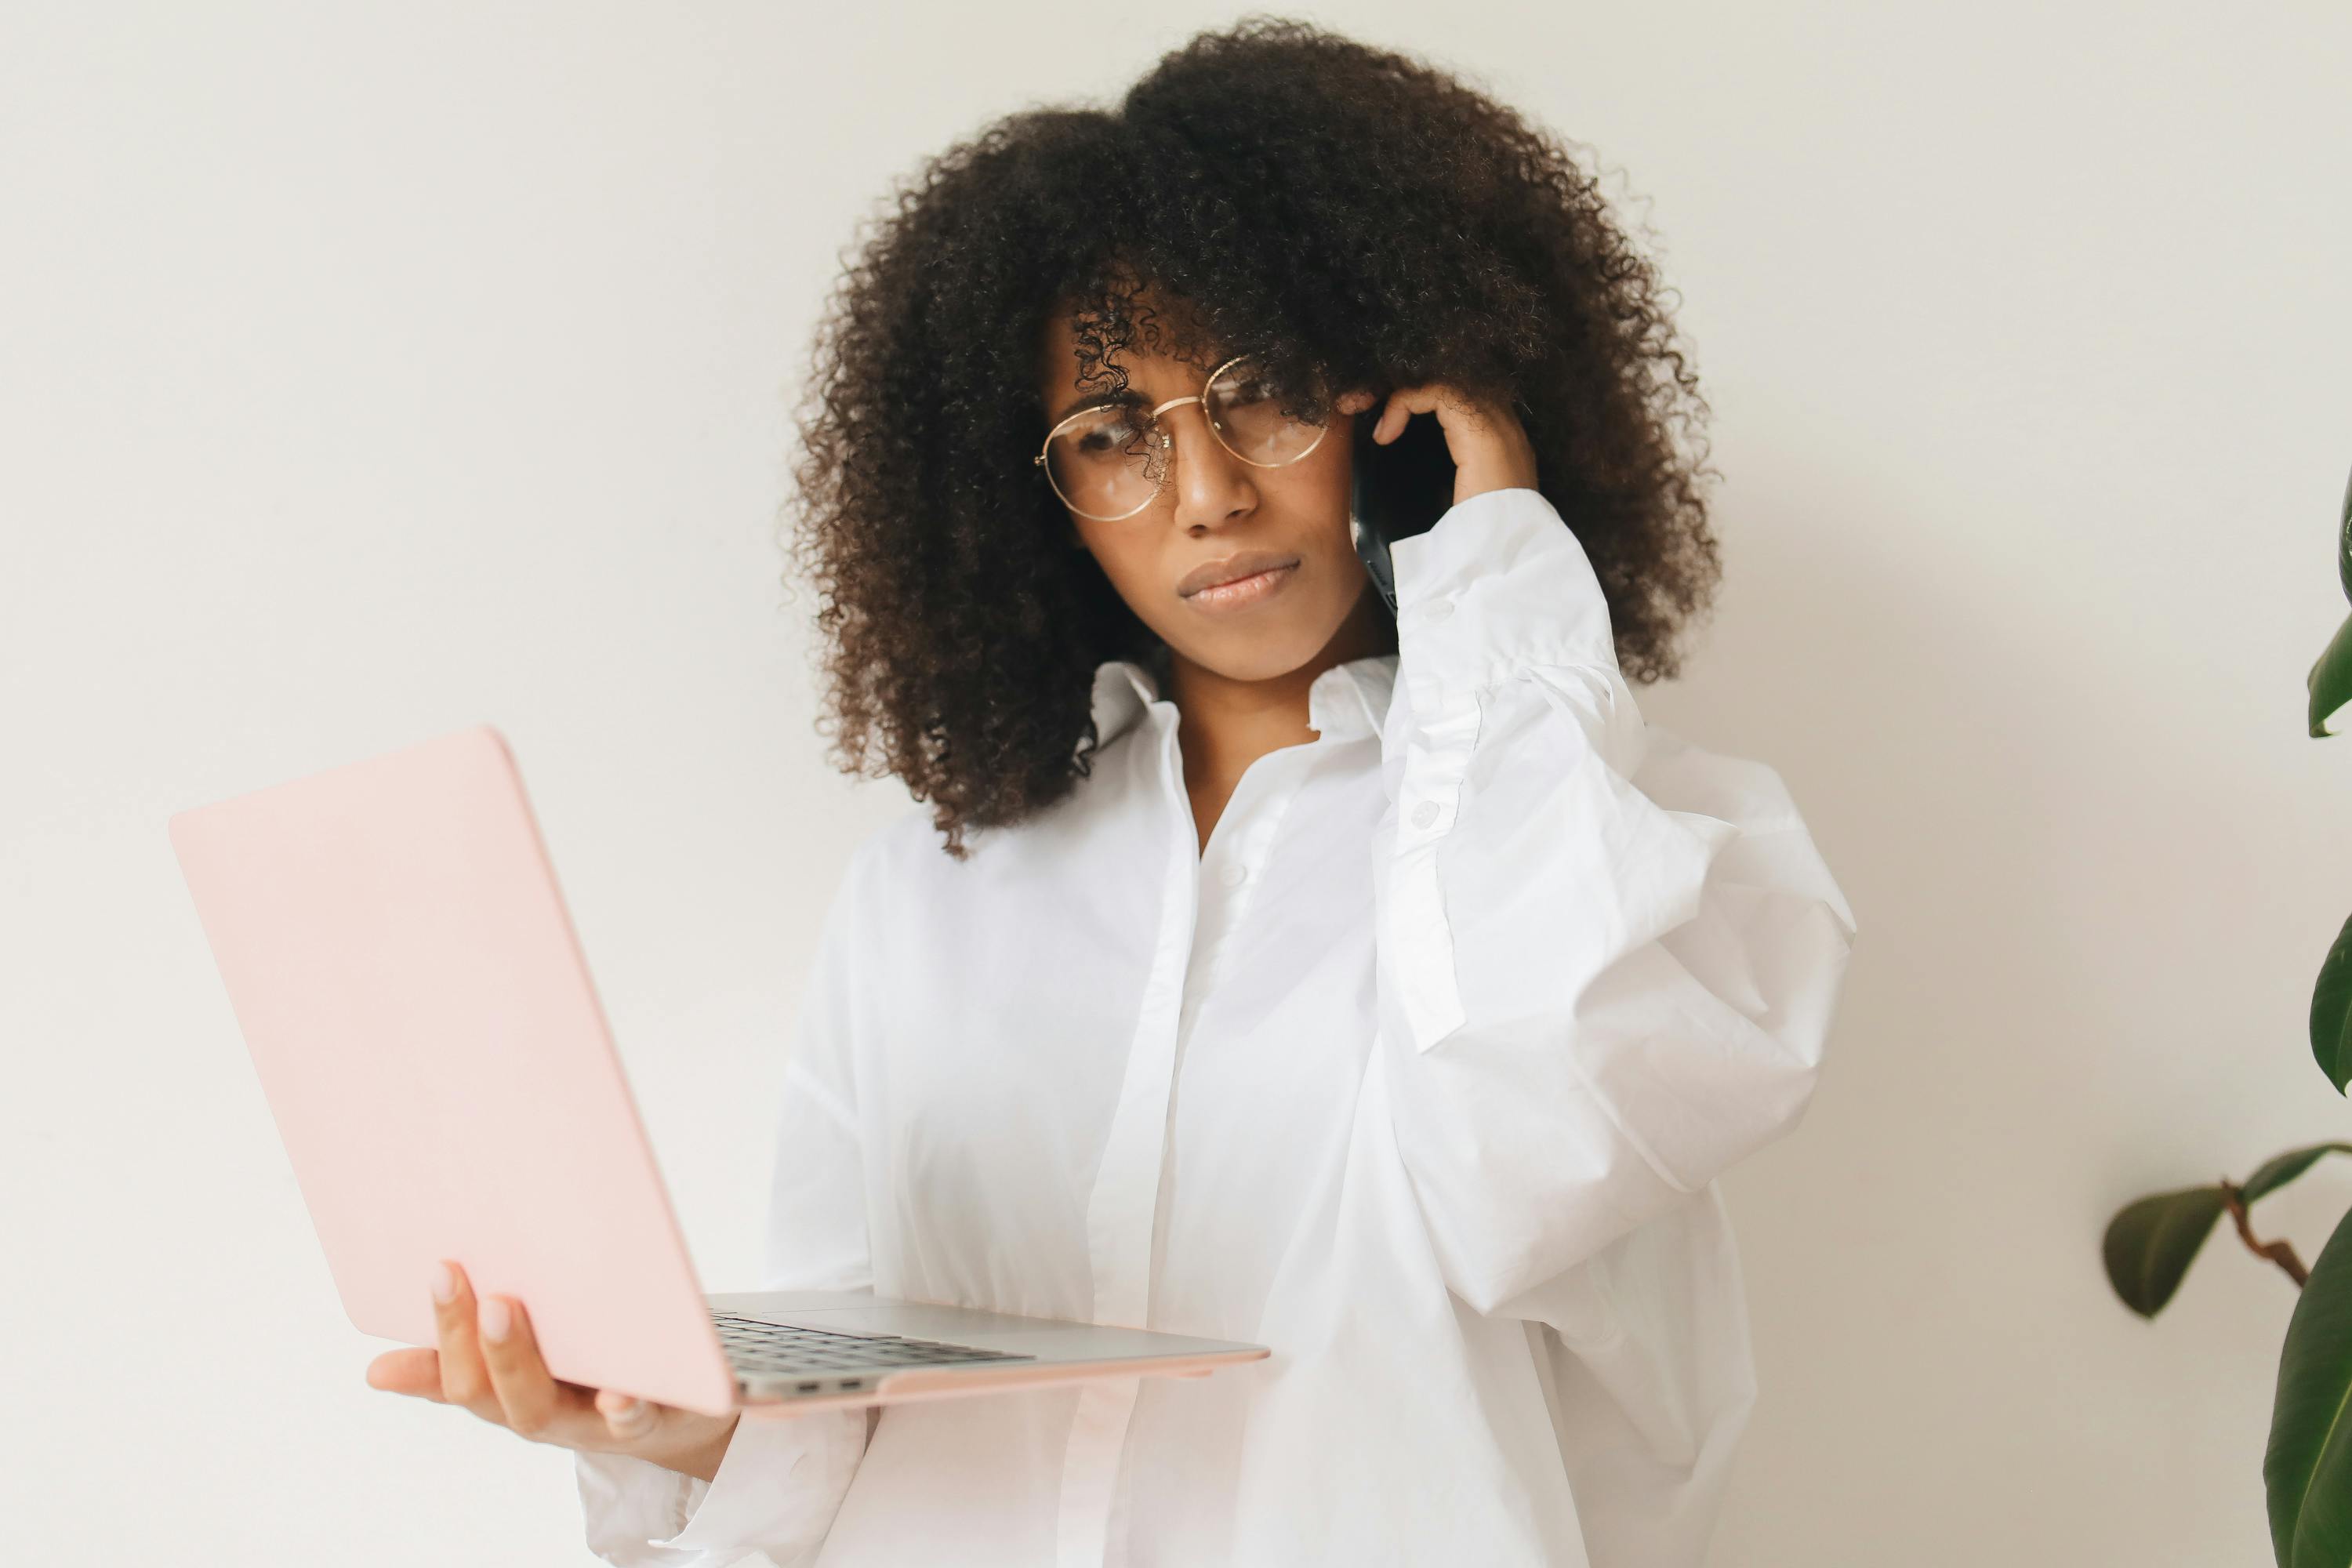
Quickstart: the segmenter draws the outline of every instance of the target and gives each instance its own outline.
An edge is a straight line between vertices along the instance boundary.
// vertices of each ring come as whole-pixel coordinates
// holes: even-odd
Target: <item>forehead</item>
[[[1134,300],[1126,327],[1127,342],[1107,341],[1108,323],[1095,316],[1087,341],[1081,342],[1075,320],[1076,306],[1065,300],[1045,311],[1038,336],[1036,367],[1041,388],[1049,399],[1078,388],[1108,387],[1113,368],[1125,369],[1129,387],[1159,386],[1197,380],[1231,355],[1191,317],[1149,291]]]

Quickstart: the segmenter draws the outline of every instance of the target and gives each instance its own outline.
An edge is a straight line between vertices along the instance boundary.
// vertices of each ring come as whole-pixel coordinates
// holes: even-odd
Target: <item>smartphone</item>
[[[1383,447],[1371,437],[1382,404],[1355,416],[1351,489],[1351,531],[1358,554],[1392,616],[1397,604],[1389,551],[1391,542],[1427,531],[1450,509],[1455,483],[1455,468],[1442,424],[1433,416],[1417,415],[1408,420],[1401,436]]]

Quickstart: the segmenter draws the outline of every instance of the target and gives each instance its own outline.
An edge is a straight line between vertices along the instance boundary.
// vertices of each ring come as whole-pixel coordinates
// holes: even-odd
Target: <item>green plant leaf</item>
[[[2269,1521],[2279,1568],[2344,1568],[2352,1562],[2352,1213],[2347,1213],[2315,1263],[2288,1325],[2281,1357],[2272,1424],[2263,1466]]]
[[[2109,1282],[2127,1308],[2150,1319],[2171,1299],[2216,1221],[2226,1210],[2224,1196],[2218,1184],[2151,1195],[2126,1205],[2112,1218],[2103,1239],[2103,1256]]]
[[[2315,1057],[2323,1072],[2342,1095],[2352,1074],[2352,919],[2348,919],[2326,953],[2315,985],[2310,1017],[2310,1037]]]
[[[2326,728],[2326,721],[2352,699],[2352,619],[2346,620],[2305,676],[2309,697],[2307,721],[2311,738],[2327,738],[2336,733]]]
[[[2352,620],[2346,621],[2307,673],[2306,683],[2309,695],[2308,727],[2312,738],[2329,737],[2325,721],[2352,698]],[[2338,554],[2339,582],[2348,600],[2352,600],[2352,481],[2347,481],[2338,528]]]
[[[2339,581],[2348,601],[2352,601],[2352,479],[2347,479],[2347,489],[2341,505],[2338,537],[2339,561]]]
[[[2257,1199],[2292,1182],[2303,1174],[2329,1152],[2352,1154],[2352,1143],[2328,1142],[2281,1154],[2263,1165],[2241,1187],[2242,1201],[2250,1206]]]
[[[2352,619],[2346,620],[2305,676],[2309,696],[2307,720],[2311,738],[2327,738],[2336,734],[2326,727],[2326,721],[2352,699]]]

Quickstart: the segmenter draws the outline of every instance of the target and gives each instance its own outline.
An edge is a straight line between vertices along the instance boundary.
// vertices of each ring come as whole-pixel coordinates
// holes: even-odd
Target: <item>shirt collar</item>
[[[1399,655],[1393,653],[1363,657],[1336,665],[1318,675],[1309,690],[1309,724],[1323,740],[1342,741],[1380,733],[1392,696]],[[1134,659],[1119,658],[1102,661],[1095,672],[1090,710],[1100,750],[1133,726],[1160,696],[1158,679],[1150,668]]]

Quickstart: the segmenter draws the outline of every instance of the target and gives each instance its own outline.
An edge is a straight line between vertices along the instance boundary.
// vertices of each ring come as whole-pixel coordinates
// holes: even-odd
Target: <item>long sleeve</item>
[[[1762,763],[1708,753],[1646,725],[1618,668],[1605,598],[1583,547],[1539,490],[1515,488],[1475,496],[1392,549],[1401,628],[1398,686],[1381,738],[1391,802],[1376,840],[1380,1034],[1396,1140],[1449,1289],[1482,1313],[1543,1317],[1540,1288],[1696,1194],[1738,1160],[1795,1126],[1810,1100],[1851,949],[1853,918],[1776,772]]]
[[[720,1568],[756,1552],[781,1568],[813,1560],[862,1459],[870,1429],[868,1411],[848,1408],[782,1418],[743,1416],[711,1481],[688,1477],[635,1457],[581,1451],[574,1454],[589,1548],[597,1557],[623,1568]],[[801,1005],[796,1045],[785,1066],[771,1187],[762,1289],[868,1289],[872,1281],[851,1046],[856,959],[851,948],[857,861],[827,914]]]

